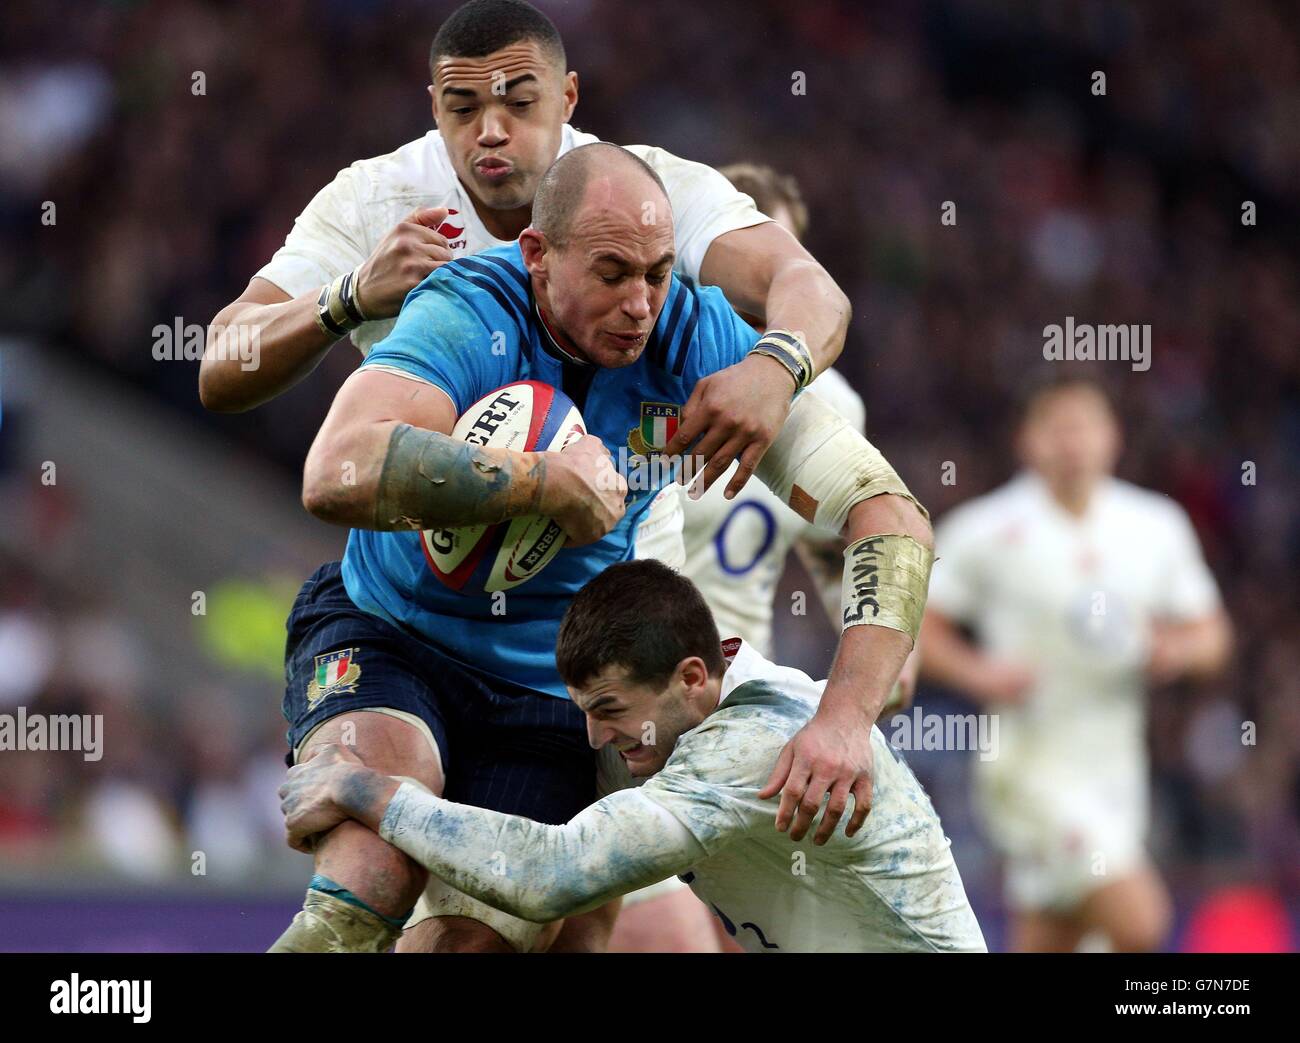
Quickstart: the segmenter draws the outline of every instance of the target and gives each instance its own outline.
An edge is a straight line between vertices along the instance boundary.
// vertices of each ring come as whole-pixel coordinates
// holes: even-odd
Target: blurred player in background
[[[1016,440],[1023,472],[1006,485],[954,510],[936,529],[936,555],[921,646],[922,675],[963,691],[1000,719],[998,755],[974,762],[976,801],[989,836],[1006,859],[1007,897],[1012,914],[1012,947],[1022,951],[1073,951],[1088,934],[1102,934],[1115,951],[1144,951],[1159,947],[1172,919],[1169,898],[1144,849],[1148,808],[1144,694],[1147,685],[1210,677],[1224,669],[1230,655],[1231,629],[1189,519],[1175,502],[1112,477],[1121,448],[1121,429],[1106,394],[1091,380],[1071,376],[1036,389],[1028,398]],[[958,627],[971,628],[973,643]]]
[[[684,496],[685,573],[703,593],[722,637],[739,637],[768,659],[773,655],[774,596],[789,553],[793,548],[816,584],[818,595],[836,631],[840,624],[844,540],[829,537],[797,514],[761,483],[750,482],[733,500],[724,497],[724,482],[717,482],[697,499]],[[651,887],[628,895],[610,943],[611,951],[661,950],[669,942],[674,951],[713,951],[717,942],[727,946],[728,938],[721,925],[675,876]],[[719,168],[719,172],[753,200],[758,209],[802,242],[808,227],[808,211],[797,181],[766,165],[744,162]],[[835,369],[826,369],[809,388],[865,436],[866,410],[862,399]],[[909,658],[888,709],[904,709],[916,685],[916,658]],[[602,756],[603,777],[618,777],[617,757]],[[743,316],[760,331],[762,322]],[[736,465],[724,476],[730,480]]]
[[[348,333],[363,354],[389,333],[406,293],[441,264],[511,242],[528,225],[538,181],[557,155],[598,139],[568,125],[578,99],[578,74],[567,71],[563,43],[549,19],[521,0],[473,0],[447,17],[432,46],[430,96],[437,129],[387,156],[356,162],[318,193],[297,220],[282,249],[251,279],[243,294],[214,317],[199,380],[203,403],[217,411],[243,411],[269,400],[301,380]],[[649,146],[630,147],[663,178],[677,223],[677,270],[700,284],[718,285],[733,305],[800,332],[819,372],[837,358],[848,325],[848,302],[826,273],[785,230],[765,218],[716,171]],[[700,382],[684,407],[676,439],[665,451],[680,453],[698,436],[697,455],[712,459],[701,480],[708,485],[737,456],[743,469],[731,481],[738,490],[781,427],[790,406],[790,379],[773,360],[756,356]],[[348,715],[331,726],[353,725],[363,757],[418,747],[422,737],[398,716],[368,711]],[[675,496],[666,496],[644,522],[637,553],[681,565],[680,519]],[[843,743],[815,731],[801,737],[790,784],[797,799],[813,773],[799,774],[806,763],[847,763]],[[230,326],[256,329],[261,363],[251,370],[217,350]]]

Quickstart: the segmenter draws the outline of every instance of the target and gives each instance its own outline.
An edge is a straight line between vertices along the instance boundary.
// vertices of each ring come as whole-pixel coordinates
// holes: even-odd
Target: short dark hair
[[[544,13],[523,0],[469,0],[450,15],[439,28],[432,43],[429,62],[431,74],[442,57],[484,57],[510,45],[524,41],[535,41],[563,69],[567,63],[562,39],[556,27]]]
[[[626,162],[643,172],[667,198],[667,192],[661,179],[654,169],[633,153],[619,146],[606,142],[594,142],[571,149],[557,158],[541,179],[533,200],[531,226],[546,237],[548,243],[558,249],[567,246],[576,215],[597,162],[603,157],[616,162]]]
[[[807,230],[809,220],[808,209],[803,197],[798,181],[791,175],[779,173],[770,166],[747,162],[740,162],[719,168],[719,172],[723,174],[737,190],[751,196],[758,210],[769,217],[773,217],[776,210],[783,206],[789,210],[797,239],[802,240]]]
[[[577,689],[611,665],[623,667],[632,683],[663,690],[682,660],[696,655],[703,660],[711,676],[720,676],[725,666],[716,625],[709,608],[698,588],[688,579],[661,562],[649,559],[618,563],[604,570],[580,590],[565,612],[559,631],[556,653],[557,670],[566,684]]]

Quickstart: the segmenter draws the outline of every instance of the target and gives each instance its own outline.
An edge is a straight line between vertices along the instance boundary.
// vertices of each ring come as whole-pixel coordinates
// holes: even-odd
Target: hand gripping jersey
[[[347,592],[358,607],[406,628],[459,662],[528,688],[568,698],[553,664],[559,622],[570,597],[608,565],[637,556],[637,530],[660,488],[672,481],[672,473],[650,452],[671,437],[682,407],[701,378],[740,361],[759,338],[715,288],[698,288],[674,276],[657,323],[637,363],[605,370],[576,360],[555,343],[538,316],[518,245],[511,245],[442,266],[409,294],[392,334],[372,350],[363,365],[434,384],[448,395],[459,414],[486,393],[514,380],[538,380],[562,389],[579,407],[590,433],[601,438],[631,486],[626,514],[614,531],[592,545],[562,549],[544,572],[525,585],[502,595],[470,595],[451,590],[437,580],[424,556],[419,533],[352,530],[341,570]]]

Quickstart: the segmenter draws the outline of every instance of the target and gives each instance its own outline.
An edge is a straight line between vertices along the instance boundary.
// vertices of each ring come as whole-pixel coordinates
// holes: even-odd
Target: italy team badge
[[[357,649],[346,649],[321,655],[315,657],[313,680],[309,683],[307,695],[309,706],[314,706],[322,699],[333,694],[356,692],[356,684],[360,676],[361,670],[355,660]]]
[[[641,406],[641,418],[639,427],[629,431],[628,445],[634,454],[645,456],[661,451],[676,433],[679,424],[681,405],[668,403],[642,401]]]

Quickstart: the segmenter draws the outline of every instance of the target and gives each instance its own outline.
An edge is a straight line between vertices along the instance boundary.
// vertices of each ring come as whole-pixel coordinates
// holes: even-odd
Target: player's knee
[[[440,760],[424,732],[406,720],[376,711],[358,711],[339,715],[324,723],[312,737],[311,742],[298,759],[300,763],[310,760],[323,744],[340,744],[346,746],[370,768],[386,774],[406,777],[422,785],[436,795],[441,794],[444,783]]]

